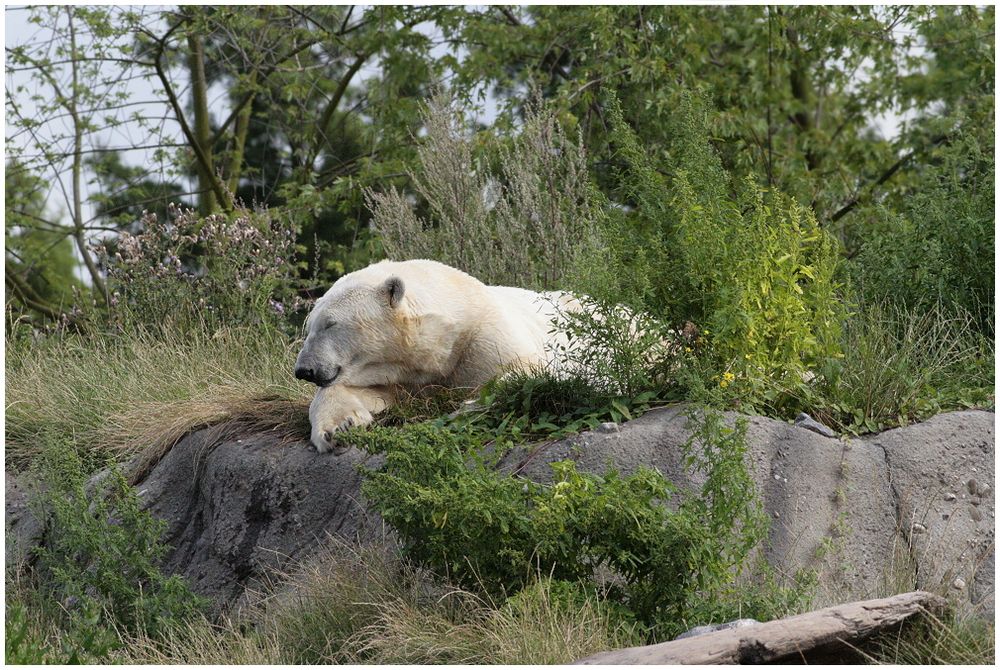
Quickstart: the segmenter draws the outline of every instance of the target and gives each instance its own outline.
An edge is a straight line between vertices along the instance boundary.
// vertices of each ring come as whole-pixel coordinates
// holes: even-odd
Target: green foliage
[[[973,315],[979,330],[992,334],[995,311],[995,268],[991,261],[995,251],[995,172],[992,146],[984,146],[970,133],[956,139],[936,156],[936,161],[922,172],[898,210],[878,208],[871,234],[862,242],[860,252],[850,266],[858,290],[869,300],[890,300],[911,309],[932,309],[938,304],[959,308]]]
[[[631,301],[635,307],[678,324],[689,320],[697,324],[708,344],[717,382],[749,405],[774,403],[773,391],[839,355],[839,328],[843,314],[838,295],[838,245],[819,226],[811,213],[780,192],[763,190],[748,179],[733,186],[709,141],[704,100],[693,94],[683,96],[671,129],[672,149],[666,180],[640,146],[639,139],[625,122],[616,102],[609,106],[609,117],[621,167],[618,180],[626,197],[637,205],[634,213],[611,222],[612,259],[595,287],[596,293]]]
[[[798,572],[790,579],[778,577],[772,567],[762,560],[756,560],[744,575],[721,587],[709,597],[696,596],[689,602],[685,621],[676,623],[678,632],[700,625],[724,623],[743,618],[750,618],[763,622],[800,614],[809,610],[817,587],[817,578],[814,572],[802,570]]]
[[[498,377],[485,385],[480,394],[479,409],[474,408],[458,418],[457,422],[472,421],[514,443],[532,439],[561,437],[594,428],[602,422],[619,422],[632,419],[648,409],[657,398],[655,392],[647,391],[628,396],[596,388],[590,381],[579,376],[556,373],[550,370],[541,369],[533,371],[514,372]]]
[[[52,626],[53,630],[47,631],[41,627],[30,609],[44,607],[40,597],[23,599],[19,596],[9,595],[6,605],[5,632],[5,664],[17,665],[60,664],[68,665],[101,663],[118,644],[118,639],[114,632],[101,625],[99,614],[87,606],[66,616],[67,621],[62,623],[63,627]]]
[[[72,626],[80,624],[135,632],[141,630],[154,637],[172,623],[197,614],[205,605],[203,600],[193,595],[179,576],[163,576],[157,564],[167,550],[160,540],[166,523],[156,519],[142,509],[137,496],[116,467],[111,468],[104,479],[90,491],[80,461],[73,452],[54,448],[45,453],[43,464],[46,492],[42,503],[51,509],[48,521],[48,542],[37,550],[39,586],[48,597],[61,603]]]
[[[469,55],[460,63],[453,86],[471,102],[483,88],[498,90],[510,118],[516,118],[526,88],[538,87],[582,127],[589,152],[603,163],[614,151],[602,98],[612,90],[621,101],[625,117],[657,164],[673,152],[668,130],[683,90],[695,82],[710,95],[713,110],[707,120],[724,165],[739,181],[749,175],[815,207],[820,222],[846,228],[851,217],[832,222],[833,214],[858,194],[878,199],[906,183],[906,168],[922,162],[919,156],[892,179],[873,185],[903,153],[926,148],[931,138],[956,125],[982,132],[993,126],[994,9],[990,7],[838,6],[615,6],[476,8],[467,11],[455,36],[469,44]],[[889,112],[916,117],[901,126],[898,138],[881,136],[876,118]],[[956,112],[973,112],[957,121]]]
[[[16,161],[9,161],[5,167],[5,260],[7,273],[16,275],[24,284],[13,284],[8,280],[8,303],[13,299],[17,300],[24,310],[33,310],[37,314],[39,305],[69,309],[73,298],[73,289],[83,287],[74,276],[76,265],[69,231],[46,221],[44,183],[39,177],[31,173],[28,167]]]
[[[638,620],[655,629],[677,619],[691,594],[719,588],[760,538],[764,526],[743,461],[745,426],[725,427],[717,415],[707,417],[689,447],[689,466],[707,473],[700,495],[683,499],[675,512],[664,505],[675,491],[657,471],[642,468],[626,478],[611,470],[602,476],[580,473],[572,461],[553,463],[553,484],[538,484],[499,473],[478,453],[483,436],[470,429],[432,423],[415,424],[394,430],[379,428],[354,433],[355,443],[371,452],[385,452],[386,460],[383,470],[366,472],[365,494],[405,541],[409,556],[465,586],[485,588],[489,593],[513,595],[530,582],[535,571],[566,581],[593,581],[596,570],[604,565],[623,580],[612,596],[634,613]]]
[[[941,411],[979,406],[993,403],[995,345],[992,339],[978,332],[975,320],[962,310],[938,305],[927,309],[903,307],[893,302],[874,302],[862,305],[844,324],[843,349],[848,355],[828,363],[817,385],[799,385],[797,392],[803,393],[803,404],[829,425],[855,432],[872,432],[926,418]]]

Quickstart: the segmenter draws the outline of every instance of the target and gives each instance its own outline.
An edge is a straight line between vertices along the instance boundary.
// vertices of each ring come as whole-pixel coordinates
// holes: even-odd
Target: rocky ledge
[[[883,596],[912,588],[948,593],[992,620],[994,607],[994,412],[962,411],[938,415],[923,423],[854,439],[822,435],[809,425],[795,425],[760,417],[747,417],[747,459],[772,525],[763,552],[773,567],[789,576],[800,568],[817,569],[829,603]],[[195,591],[212,598],[220,609],[234,605],[245,590],[283,564],[305,558],[332,535],[360,544],[393,535],[361,495],[358,465],[377,467],[381,460],[353,449],[339,456],[315,453],[305,442],[291,443],[263,433],[216,441],[217,431],[198,431],[181,440],[136,487],[148,510],[168,523],[166,570],[186,576]],[[499,466],[512,475],[543,481],[550,475],[549,462],[574,459],[581,471],[599,473],[613,467],[626,474],[643,465],[657,468],[680,488],[699,485],[683,468],[682,447],[689,437],[684,406],[656,409],[619,426],[613,424],[564,440],[510,453]],[[29,511],[30,484],[8,475],[6,501],[7,561],[26,557],[28,548],[42,540],[42,528]]]

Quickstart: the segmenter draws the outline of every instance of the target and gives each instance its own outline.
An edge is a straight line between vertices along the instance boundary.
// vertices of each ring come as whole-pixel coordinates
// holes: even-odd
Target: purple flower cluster
[[[294,230],[274,218],[266,211],[237,210],[229,215],[215,214],[202,218],[194,211],[170,204],[166,221],[160,221],[154,213],[143,212],[138,233],[122,233],[114,242],[114,248],[98,247],[98,255],[107,272],[113,307],[123,303],[140,312],[143,319],[158,319],[163,312],[184,304],[238,321],[285,315],[286,304],[272,296],[276,290],[288,286],[294,268],[291,262],[295,239]],[[294,311],[301,301],[292,300],[287,307]]]

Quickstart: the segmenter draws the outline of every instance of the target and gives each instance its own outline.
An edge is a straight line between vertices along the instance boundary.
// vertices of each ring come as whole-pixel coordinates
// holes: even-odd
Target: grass
[[[818,396],[804,401],[816,418],[839,429],[861,433],[872,432],[923,419],[941,411],[991,405],[994,401],[994,341],[976,330],[971,315],[956,309],[948,310],[941,306],[922,311],[886,303],[874,303],[863,306],[845,322],[843,332],[844,358],[823,372],[825,380],[818,389]]]
[[[874,664],[955,665],[991,666],[995,664],[995,625],[978,617],[951,614],[940,618],[927,613],[919,622],[876,640],[865,656],[867,661]]]
[[[301,432],[313,388],[291,378],[297,346],[283,334],[270,330],[226,329],[210,335],[193,331],[174,337],[142,331],[119,337],[61,334],[27,345],[8,342],[6,366],[6,451],[8,467],[24,468],[36,459],[42,447],[38,435],[48,434],[76,447],[90,463],[100,462],[108,455],[121,459],[146,451],[153,460],[189,430],[233,419]]]
[[[394,548],[384,546],[361,549],[332,541],[319,556],[284,576],[283,580],[258,595],[238,619],[222,619],[218,624],[201,619],[182,625],[158,641],[140,636],[127,640],[115,661],[130,663],[358,663],[391,664],[471,663],[540,664],[567,663],[600,651],[639,643],[633,626],[615,620],[607,607],[596,597],[586,599],[581,606],[567,607],[555,596],[552,584],[543,578],[511,604],[496,605],[475,594],[455,588],[399,560]]]

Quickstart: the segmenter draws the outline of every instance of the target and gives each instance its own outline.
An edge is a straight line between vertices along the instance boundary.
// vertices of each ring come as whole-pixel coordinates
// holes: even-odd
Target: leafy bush
[[[581,311],[561,313],[557,326],[566,339],[566,344],[554,346],[554,370],[564,376],[574,376],[592,387],[596,393],[627,398],[663,391],[679,363],[679,355],[685,346],[690,352],[691,337],[668,328],[665,323],[650,316],[607,301],[583,296],[580,301],[583,307]]]
[[[770,400],[767,393],[840,355],[838,335],[843,312],[838,294],[838,248],[836,242],[819,227],[812,213],[781,193],[760,188],[751,180],[732,185],[709,141],[704,102],[695,94],[686,94],[674,115],[671,137],[672,147],[667,165],[655,166],[643,151],[616,104],[609,105],[609,118],[618,161],[620,196],[635,207],[631,212],[610,214],[608,221],[608,244],[612,255],[604,273],[595,277],[595,292],[624,302],[674,324],[695,323],[708,344],[718,379],[724,373],[730,393],[757,405]]]
[[[514,595],[538,572],[565,581],[593,581],[598,567],[606,566],[623,580],[611,596],[634,612],[638,620],[652,627],[670,627],[693,594],[718,588],[762,536],[763,528],[753,486],[743,463],[745,426],[726,428],[717,415],[707,415],[689,446],[689,466],[707,474],[701,495],[683,499],[675,512],[663,505],[674,492],[672,486],[655,470],[641,469],[627,478],[611,471],[602,476],[579,473],[571,460],[552,464],[553,484],[538,484],[497,473],[478,452],[485,438],[467,425],[463,428],[436,423],[415,424],[398,429],[375,428],[355,433],[355,443],[372,452],[386,453],[384,470],[367,472],[363,490],[389,524],[401,534],[413,559],[467,587],[481,587],[495,595]]]
[[[253,211],[238,207],[231,215],[214,214],[200,220],[196,212],[170,205],[170,221],[160,221],[154,213],[147,213],[141,221],[142,233],[120,233],[113,250],[104,247],[99,251],[107,272],[113,322],[120,328],[139,326],[147,328],[169,325],[181,330],[198,327],[209,332],[244,325],[276,326],[281,324],[287,305],[277,298],[282,290],[292,299],[286,310],[292,311],[302,306],[291,294],[293,230],[263,210]]]
[[[923,171],[897,212],[884,207],[875,209],[875,221],[851,267],[854,283],[867,301],[894,301],[911,309],[926,310],[942,304],[948,308],[957,307],[973,315],[978,328],[989,334],[993,333],[995,270],[993,261],[995,249],[995,163],[992,150],[981,146],[972,135],[962,135],[940,152],[937,162]]]
[[[464,119],[443,97],[432,100],[423,117],[427,133],[418,151],[419,170],[409,174],[417,193],[423,200],[425,216],[418,215],[411,197],[392,188],[384,193],[366,191],[366,200],[387,255],[394,260],[431,258],[466,271],[487,284],[519,286],[532,289],[565,288],[565,280],[577,263],[591,259],[597,245],[596,213],[592,209],[585,153],[581,141],[571,142],[551,112],[535,110],[526,120],[520,134],[498,147],[488,147],[496,157],[496,169],[490,169],[488,156],[476,152],[479,139],[468,136]]]
[[[508,373],[487,383],[480,393],[478,407],[466,412],[456,423],[469,419],[513,444],[536,438],[551,438],[564,436],[595,428],[601,423],[629,420],[647,410],[656,398],[654,392],[643,392],[631,397],[595,388],[588,380],[576,375],[563,375],[547,369]]]
[[[103,480],[89,493],[80,460],[70,451],[52,449],[44,455],[45,492],[44,502],[50,509],[46,544],[37,550],[39,587],[50,598],[61,603],[72,625],[79,620],[111,630],[140,631],[155,636],[172,623],[197,614],[204,606],[204,600],[193,595],[179,576],[163,576],[157,564],[167,549],[160,541],[166,524],[142,510],[138,498],[118,469],[112,466]]]

